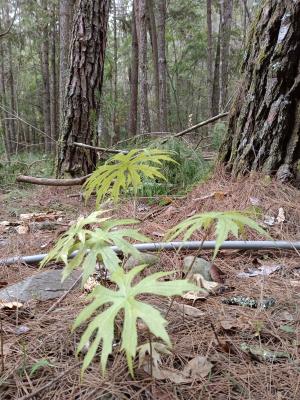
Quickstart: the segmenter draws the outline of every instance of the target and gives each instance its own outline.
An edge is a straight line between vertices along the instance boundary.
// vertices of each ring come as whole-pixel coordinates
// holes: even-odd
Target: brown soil
[[[43,315],[56,301],[33,302],[17,312],[1,311],[3,361],[0,382],[0,399],[55,399],[60,400],[87,399],[158,399],[162,400],[179,399],[258,399],[300,399],[299,357],[300,313],[300,255],[292,251],[220,251],[215,264],[226,274],[225,284],[231,291],[209,297],[206,301],[197,302],[193,305],[202,310],[205,316],[197,318],[184,317],[173,307],[168,315],[168,329],[173,345],[173,354],[164,358],[162,365],[181,370],[185,364],[196,355],[206,356],[214,365],[211,375],[188,384],[176,384],[166,381],[154,380],[142,370],[136,369],[135,380],[129,376],[124,356],[116,347],[110,359],[107,374],[103,377],[99,370],[99,359],[95,359],[81,381],[80,372],[81,357],[75,358],[77,344],[82,330],[71,332],[72,322],[85,303],[85,296],[79,288],[72,292],[48,314]],[[220,171],[210,181],[197,187],[183,199],[176,199],[166,206],[148,205],[146,200],[139,200],[136,215],[141,221],[140,230],[155,241],[161,241],[166,230],[188,216],[198,212],[210,210],[248,210],[254,202],[259,201],[258,219],[262,220],[267,215],[276,217],[281,206],[284,210],[286,221],[268,229],[274,239],[300,240],[300,192],[293,188],[256,176],[239,180],[230,180]],[[79,189],[34,188],[31,193],[13,203],[2,195],[0,207],[0,220],[17,221],[20,212],[63,211],[63,218],[54,230],[32,231],[24,235],[17,234],[14,227],[0,234],[1,258],[14,255],[27,255],[46,252],[71,220],[89,212],[93,206],[92,202],[86,207],[79,197],[74,197]],[[275,306],[265,310],[222,304],[222,298],[240,295],[258,298],[271,297],[276,300]],[[17,265],[1,267],[0,280],[2,286],[18,281],[37,272],[37,266]],[[273,351],[287,352],[290,359],[280,359],[275,362],[262,361],[241,351],[241,343],[265,347]],[[237,274],[258,260],[263,263],[283,265],[282,269],[267,277],[238,278]],[[190,253],[161,252],[161,265],[167,270],[180,269],[183,256]],[[133,216],[134,210],[132,202],[125,202],[114,211],[114,215]],[[41,368],[30,376],[31,365],[46,358],[52,365]],[[152,297],[148,299],[161,310],[167,310],[167,304],[160,299]],[[235,320],[236,327],[229,331],[221,327],[224,320]],[[20,335],[16,335],[16,326],[25,325],[30,331]],[[260,239],[254,232],[246,232],[247,239]],[[209,260],[212,253],[204,250],[200,255]],[[280,329],[286,324],[293,330],[289,333]],[[193,238],[198,240],[202,237],[200,232]],[[148,338],[141,335],[140,341],[145,342]],[[12,214],[12,208],[18,211]],[[216,334],[221,346],[217,343]]]

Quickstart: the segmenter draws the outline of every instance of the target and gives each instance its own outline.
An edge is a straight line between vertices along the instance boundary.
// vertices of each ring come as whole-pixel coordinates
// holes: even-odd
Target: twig
[[[150,374],[152,378],[153,376],[153,350],[152,346],[151,333],[149,329],[148,331],[149,346],[150,354]]]
[[[17,11],[17,6],[15,9],[14,17],[13,17],[9,26],[4,32],[0,33],[0,39],[4,37],[5,36],[10,33],[11,29],[12,28],[16,17]]]
[[[0,338],[1,343],[0,341],[1,355],[1,373],[5,372],[4,371],[5,366],[4,365],[4,346],[3,333],[2,316],[0,316],[0,331],[1,329]]]
[[[96,150],[109,153],[120,154],[118,153],[124,154],[128,154],[128,151],[126,150],[122,150],[105,148],[101,147],[93,146],[86,144],[77,142],[73,142],[73,145],[77,147],[80,147],[89,149]]]
[[[36,390],[18,399],[19,400],[28,400],[36,396],[46,389],[50,387],[55,383],[58,381],[71,371],[81,365],[82,361],[79,362],[73,365],[64,371],[54,379],[46,384],[42,386]]]
[[[92,175],[90,174],[84,176],[79,178],[67,179],[42,178],[35,177],[22,175],[18,176],[16,179],[17,182],[23,182],[40,185],[51,186],[70,186],[81,185]]]
[[[182,136],[199,128],[205,126],[218,120],[225,117],[230,113],[226,112],[224,113],[222,113],[211,118],[186,129],[171,136],[163,140],[162,143],[165,143],[169,138],[178,137]]]
[[[81,280],[82,276],[82,272],[80,275],[69,289],[53,304],[39,319],[41,319],[48,315],[51,312],[61,303],[74,288],[78,283]]]

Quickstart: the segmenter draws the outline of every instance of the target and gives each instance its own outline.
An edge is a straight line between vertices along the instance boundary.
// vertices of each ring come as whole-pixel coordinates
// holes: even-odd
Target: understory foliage
[[[211,229],[214,224],[215,226],[215,231],[216,241],[213,259],[215,258],[223,242],[226,241],[230,233],[235,237],[238,238],[240,233],[244,230],[245,227],[249,227],[264,236],[270,236],[259,224],[249,217],[237,211],[225,211],[223,212],[214,211],[210,212],[197,214],[181,222],[170,230],[167,235],[167,239],[171,241],[183,234],[183,241],[189,240],[194,233],[201,230],[207,231]]]
[[[138,297],[145,294],[167,296],[181,295],[185,292],[200,289],[186,280],[178,280],[160,281],[171,272],[158,272],[141,279],[140,274],[147,266],[141,265],[126,273],[121,265],[121,261],[111,246],[115,244],[125,256],[132,255],[139,258],[139,251],[126,239],[138,241],[148,241],[148,239],[136,230],[128,226],[138,222],[131,219],[115,220],[108,216],[106,211],[100,210],[92,213],[86,218],[81,217],[59,240],[41,264],[44,265],[51,260],[64,262],[63,280],[76,268],[81,267],[83,271],[83,283],[95,272],[97,263],[101,262],[108,271],[113,288],[108,288],[102,285],[97,286],[87,298],[92,302],[81,311],[74,324],[74,329],[88,322],[88,326],[82,336],[78,348],[78,353],[89,343],[88,350],[83,363],[82,373],[87,369],[101,345],[101,367],[104,374],[107,365],[108,357],[112,352],[115,335],[115,321],[117,317],[122,318],[123,324],[121,339],[121,349],[125,352],[130,373],[133,375],[133,361],[136,355],[138,343],[137,320],[141,319],[151,333],[162,340],[168,346],[172,345],[165,327],[167,322],[158,310],[146,303],[140,301]],[[122,187],[125,191],[133,187],[135,194],[141,184],[141,174],[152,179],[165,179],[161,172],[162,162],[176,163],[170,156],[170,151],[151,149],[139,150],[133,149],[127,154],[119,154],[111,158],[106,164],[95,171],[86,186],[87,197],[96,189],[97,204],[108,194],[115,202],[120,198]],[[214,258],[230,233],[237,237],[246,226],[266,236],[266,233],[257,223],[247,216],[235,211],[229,212],[210,212],[193,216],[183,221],[169,231],[167,237],[169,241],[184,233],[184,240],[189,239],[195,231],[203,229],[207,231],[215,224],[216,244]]]
[[[125,351],[128,365],[131,375],[133,375],[133,359],[136,355],[138,338],[136,324],[137,326],[137,319],[142,319],[152,334],[161,339],[169,346],[171,346],[171,342],[165,327],[167,322],[162,316],[159,311],[152,306],[144,302],[137,300],[137,296],[147,294],[158,295],[167,297],[175,295],[180,295],[187,291],[195,289],[195,286],[186,280],[162,281],[158,280],[171,274],[170,272],[159,272],[151,275],[141,280],[135,285],[132,284],[133,281],[146,266],[142,265],[134,268],[126,274],[122,268],[118,268],[112,275],[110,280],[117,285],[117,290],[112,290],[102,286],[97,286],[88,298],[92,301],[79,315],[74,324],[74,329],[89,319],[93,313],[106,304],[111,303],[105,310],[97,315],[89,324],[86,330],[82,336],[77,351],[80,352],[91,339],[92,343],[85,357],[83,365],[83,371],[89,366],[102,340],[101,367],[104,373],[108,357],[112,352],[114,336],[114,321],[119,312],[123,310],[124,314],[124,318],[122,334],[122,350]]]
[[[112,157],[103,165],[97,168],[90,177],[84,184],[85,192],[85,198],[88,199],[93,191],[96,191],[96,205],[98,206],[103,199],[108,195],[114,202],[118,202],[122,189],[126,193],[131,186],[135,195],[142,184],[142,177],[153,180],[157,178],[163,180],[167,180],[159,170],[162,165],[162,161],[167,161],[171,163],[175,162],[171,157],[171,152],[163,150],[146,148],[141,150],[137,149],[132,149],[126,154],[118,154]]]
[[[149,239],[140,233],[136,229],[128,228],[128,225],[132,225],[138,222],[132,219],[113,220],[109,216],[105,216],[108,211],[99,210],[92,213],[86,218],[81,217],[67,232],[63,234],[54,247],[43,261],[41,265],[43,266],[51,260],[59,261],[63,261],[65,265],[63,272],[63,279],[67,278],[73,270],[81,266],[83,270],[83,284],[95,271],[97,262],[102,261],[109,272],[112,273],[117,270],[121,261],[116,254],[111,248],[112,245],[117,245],[124,255],[133,255],[137,257],[139,253],[134,246],[127,241],[124,237],[138,241],[149,241]],[[70,259],[70,255],[76,251],[75,257]],[[88,229],[92,225],[98,225],[93,229]]]

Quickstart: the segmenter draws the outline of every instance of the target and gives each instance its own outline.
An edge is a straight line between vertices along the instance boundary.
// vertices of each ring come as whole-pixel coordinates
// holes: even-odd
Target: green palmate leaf
[[[124,315],[124,319],[122,335],[122,348],[125,352],[130,373],[133,375],[133,360],[137,351],[137,319],[142,319],[148,327],[150,332],[157,337],[162,339],[170,347],[170,340],[165,327],[167,322],[162,316],[159,311],[152,306],[138,300],[137,296],[141,294],[158,294],[164,296],[179,295],[191,290],[195,290],[195,286],[186,280],[178,280],[165,282],[157,280],[171,273],[161,272],[148,276],[135,285],[133,285],[133,279],[146,267],[144,266],[137,266],[127,273],[120,267],[112,274],[111,279],[117,286],[117,290],[111,290],[101,286],[97,286],[89,297],[92,301],[79,315],[75,321],[74,325],[74,329],[86,321],[101,307],[106,304],[107,308],[93,319],[88,325],[81,338],[77,351],[80,352],[84,347],[88,341],[92,341],[88,352],[85,356],[82,373],[88,367],[96,353],[100,344],[102,345],[101,356],[101,366],[103,373],[106,368],[108,357],[112,352],[114,336],[114,321],[119,312],[123,311]]]
[[[117,203],[122,190],[127,191],[131,186],[135,195],[142,184],[142,176],[152,179],[158,178],[165,180],[158,168],[162,165],[162,161],[175,162],[171,157],[171,153],[165,150],[151,149],[140,150],[134,149],[125,154],[118,154],[109,159],[105,164],[96,169],[89,179],[84,183],[85,193],[85,198],[88,199],[93,191],[96,191],[97,198],[96,201],[97,205],[108,195]]]
[[[235,211],[213,212],[202,213],[193,216],[181,222],[167,232],[167,240],[173,240],[182,234],[183,234],[183,240],[189,240],[193,233],[202,229],[207,231],[214,223],[215,227],[216,243],[213,258],[215,258],[223,242],[226,241],[230,233],[235,237],[238,238],[240,232],[247,226],[266,237],[270,237],[270,235],[255,221],[248,216],[240,212]]]
[[[63,272],[63,279],[70,275],[72,271],[82,265],[83,273],[83,277],[82,282],[84,283],[95,270],[97,261],[102,261],[107,269],[113,273],[119,266],[120,260],[115,252],[110,246],[115,245],[126,255],[130,255],[138,256],[139,252],[127,239],[139,241],[149,241],[149,239],[134,229],[127,227],[138,222],[131,219],[114,220],[106,216],[107,211],[102,210],[94,212],[85,218],[81,218],[65,233],[61,237],[57,242],[55,246],[44,259],[41,264],[42,267],[51,260],[58,261],[63,261],[65,265]],[[70,260],[70,255],[75,251],[77,251],[76,255]],[[95,229],[91,229],[90,225],[96,225]]]

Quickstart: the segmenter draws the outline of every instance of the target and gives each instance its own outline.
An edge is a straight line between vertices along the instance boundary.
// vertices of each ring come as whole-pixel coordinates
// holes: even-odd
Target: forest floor
[[[88,400],[101,399],[157,399],[161,400],[182,399],[256,399],[295,400],[300,398],[300,254],[295,251],[228,251],[220,251],[214,264],[225,274],[225,280],[217,292],[202,300],[193,303],[180,299],[175,300],[194,307],[204,313],[196,317],[185,315],[176,307],[172,307],[167,317],[169,333],[173,344],[172,354],[163,356],[162,364],[171,374],[176,383],[169,379],[154,379],[141,368],[137,368],[134,380],[128,373],[125,357],[117,349],[109,361],[109,367],[105,377],[101,376],[97,358],[91,365],[81,381],[80,374],[81,357],[75,357],[80,332],[70,332],[75,317],[86,303],[86,295],[80,287],[72,291],[56,307],[52,307],[57,300],[41,302],[33,301],[18,310],[1,310],[2,333],[0,399]],[[154,241],[162,241],[166,230],[181,220],[198,212],[210,210],[247,210],[255,205],[260,221],[276,219],[280,208],[284,210],[284,221],[266,227],[273,238],[280,240],[300,240],[300,191],[272,180],[255,176],[238,180],[229,179],[220,171],[211,180],[196,187],[184,198],[166,198],[154,201],[152,205],[145,199],[138,200],[136,217],[141,220],[140,230]],[[13,224],[7,229],[0,225],[0,244],[1,258],[42,253],[50,249],[57,237],[80,215],[86,215],[93,207],[92,201],[86,207],[80,198],[78,188],[36,188],[0,194],[0,221],[8,221]],[[197,355],[206,357],[212,365],[211,372],[203,378],[199,376],[187,383],[179,383],[180,373],[186,364]],[[0,266],[0,284],[4,287],[39,272],[37,266],[16,264],[11,266]],[[55,220],[54,229],[17,229],[20,213],[46,213]],[[275,304],[267,309],[252,308],[221,303],[224,299],[233,296],[247,296],[258,299],[275,298]],[[180,270],[184,256],[195,252],[173,252],[160,252],[160,263],[150,269]],[[278,270],[268,276],[238,277],[239,273],[258,265],[281,266]],[[118,206],[113,215],[132,217],[134,212],[133,202],[127,201]],[[148,300],[164,312],[168,309],[168,302],[152,296]],[[200,256],[210,261],[213,252],[203,250]],[[33,373],[31,367],[42,360],[48,360]],[[262,239],[256,234],[247,232],[247,239]],[[26,332],[21,335],[18,326],[26,326]],[[192,239],[201,240],[201,232]],[[144,343],[148,338],[141,335],[141,339]],[[52,265],[47,268],[60,268]]]

